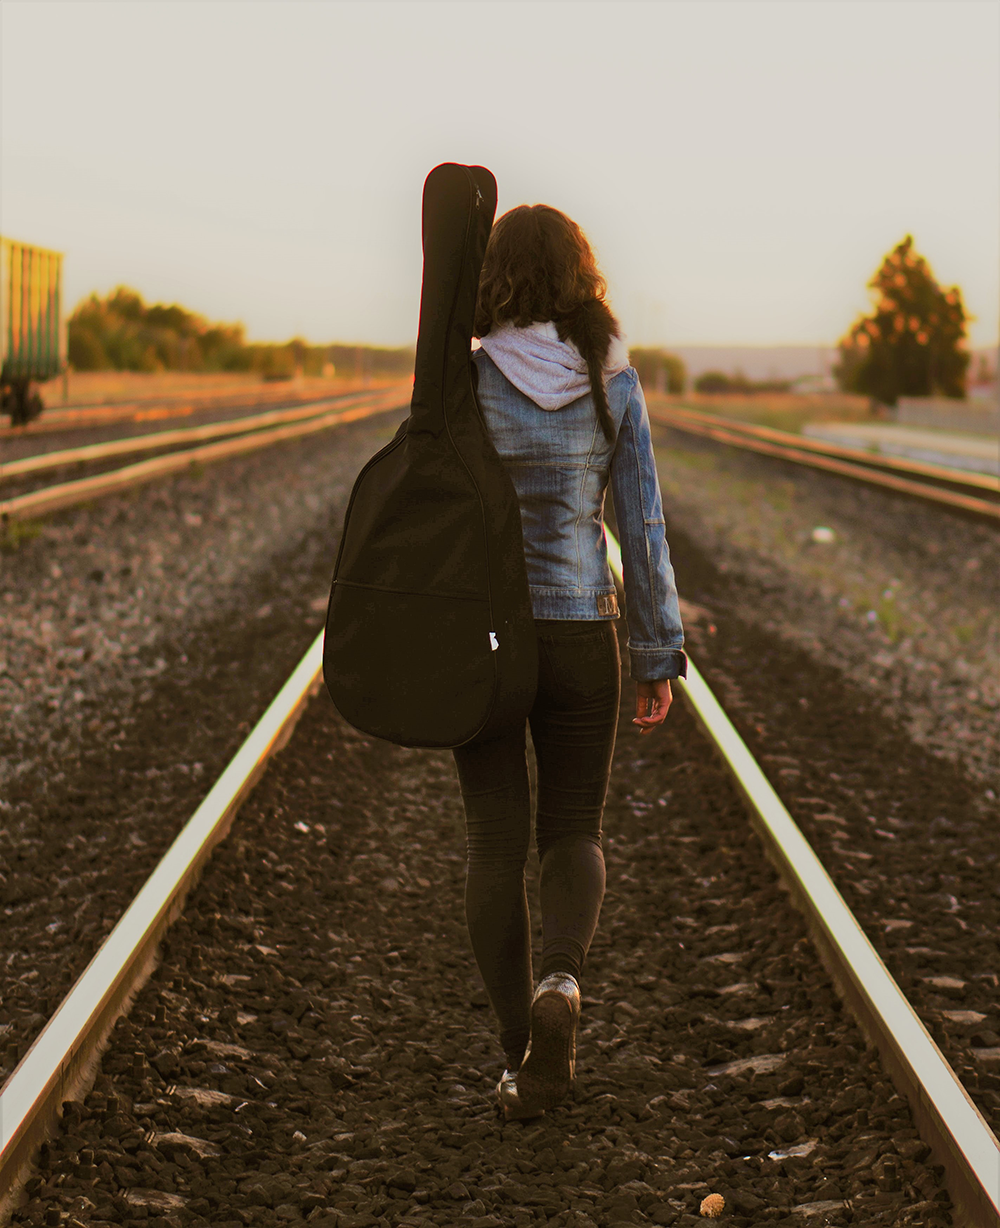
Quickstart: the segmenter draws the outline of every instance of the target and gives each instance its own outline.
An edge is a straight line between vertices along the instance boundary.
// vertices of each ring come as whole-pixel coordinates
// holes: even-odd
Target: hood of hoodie
[[[574,344],[560,340],[555,323],[550,321],[521,328],[507,324],[492,329],[480,342],[483,349],[509,381],[543,410],[557,410],[586,394],[591,389],[586,362]],[[612,337],[604,367],[606,380],[629,366],[627,345],[621,337]]]

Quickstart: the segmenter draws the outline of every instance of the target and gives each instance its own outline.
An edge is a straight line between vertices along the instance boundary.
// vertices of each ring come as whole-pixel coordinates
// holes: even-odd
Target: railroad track
[[[157,947],[172,922],[177,918],[213,847],[225,836],[238,809],[274,752],[287,742],[320,678],[321,636],[317,638],[301,662],[51,1020],[0,1092],[0,1191],[10,1198],[31,1156],[57,1126],[61,1106],[69,1101],[62,1129],[81,1137],[72,1150],[83,1148],[88,1135],[79,1114],[92,1115],[96,1101],[89,1099],[90,1109],[81,1108],[83,1094],[93,1077],[94,1064],[116,1021],[126,1011],[155,964]],[[754,826],[804,916],[814,943],[862,1031],[878,1049],[884,1067],[909,1105],[922,1137],[946,1175],[959,1225],[996,1225],[1000,1200],[1000,1150],[996,1139],[889,974],[775,792],[694,668],[681,689],[684,699],[725,764],[726,769],[746,803]],[[760,1055],[756,1049],[751,1056],[711,1068],[715,1079],[737,1081],[749,1070],[762,1077],[785,1060],[781,1053]],[[187,988],[175,980],[172,993],[161,991],[162,1005],[139,1027],[166,1036],[166,1012]],[[180,962],[193,984],[211,981],[204,954],[196,945],[185,948]],[[224,981],[233,994],[242,980],[253,982],[259,964],[265,964],[277,952],[257,947],[250,976],[234,973]],[[201,1145],[198,1139],[182,1134],[158,1134],[167,1155]],[[407,1168],[384,1182],[387,1190],[414,1193],[417,1180]],[[201,1093],[214,1111],[231,1115],[237,1104],[227,1092]],[[206,1053],[243,1061],[234,1045],[208,1040]],[[342,1071],[345,1089],[372,1076],[363,1064]],[[884,1179],[885,1198],[870,1205],[872,1217],[892,1201],[892,1172]],[[104,1097],[98,1116],[116,1121],[123,1113]],[[169,1072],[163,1076],[167,1094],[156,1093],[156,1102],[162,1106],[179,1095],[171,1089]],[[794,1091],[787,1087],[782,1096],[765,1103],[778,1107],[795,1105]],[[608,537],[612,566],[620,580],[620,559],[613,538]],[[311,825],[302,821],[292,827],[292,839],[306,838]],[[664,1112],[662,1095],[649,1101],[643,1113]],[[774,1152],[782,1163],[795,1163],[795,1148]],[[160,1209],[176,1208],[183,1200],[173,1195],[162,1198]],[[315,1013],[307,1003],[299,1025],[305,1032]],[[817,1084],[821,1083],[820,1061],[805,1064]],[[93,1184],[94,1156],[79,1160]],[[147,1189],[144,1214],[155,1213],[157,1202]],[[832,1214],[847,1201],[830,1198],[824,1206]],[[703,958],[724,963],[734,958],[725,952]],[[356,1135],[349,1132],[337,1136],[348,1150]],[[816,1201],[801,1214],[817,1215],[824,1208]],[[646,978],[651,992],[659,992],[659,977]],[[746,992],[746,985],[735,984],[720,992]],[[645,838],[663,844],[655,827]],[[141,1061],[131,1074],[143,1084]],[[209,1014],[204,1015],[203,1031],[213,1029]],[[669,1208],[656,1222],[671,1222]],[[384,890],[391,893],[399,888],[386,880]],[[671,765],[671,774],[692,765]],[[723,932],[737,927],[722,925],[714,928]],[[698,842],[696,834],[678,838]],[[597,1040],[607,1048],[618,1042]],[[154,1112],[154,1105],[143,1105],[143,1111]],[[209,1155],[215,1144],[203,1143]]]
[[[146,451],[160,451],[160,456],[43,487],[0,500],[0,518],[25,519],[43,515],[142,484],[196,465],[206,465],[407,405],[410,393],[409,384],[400,384],[376,391],[352,394],[295,407],[202,425],[39,454],[0,465],[0,482],[28,479],[43,473],[74,466],[93,466]]]
[[[77,432],[120,423],[147,423],[187,417],[213,410],[222,411],[232,408],[242,408],[252,403],[256,406],[264,406],[276,402],[303,401],[302,392],[285,382],[258,384],[202,396],[194,395],[167,397],[125,402],[48,409],[41,417],[21,426],[0,425],[0,440],[16,440],[54,433]],[[357,390],[348,387],[344,393],[328,394],[338,396]],[[344,381],[349,385],[359,381]],[[383,380],[377,386],[385,386]]]
[[[883,456],[862,450],[819,441],[791,433],[679,407],[662,408],[653,406],[648,410],[651,420],[664,426],[731,446],[784,460],[916,498],[996,523],[1000,522],[1000,482],[997,478],[901,458]]]

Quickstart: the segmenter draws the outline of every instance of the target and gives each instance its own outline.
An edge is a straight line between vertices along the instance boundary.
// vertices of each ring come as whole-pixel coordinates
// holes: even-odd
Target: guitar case
[[[537,650],[524,555],[520,510],[513,484],[489,437],[475,394],[471,339],[480,270],[497,202],[495,179],[486,168],[445,163],[432,170],[424,184],[422,226],[424,266],[411,412],[390,443],[369,460],[356,480],[347,509],[327,613],[323,663],[325,684],[342,717],[361,731],[403,746],[449,748],[500,734],[526,720],[537,684]]]

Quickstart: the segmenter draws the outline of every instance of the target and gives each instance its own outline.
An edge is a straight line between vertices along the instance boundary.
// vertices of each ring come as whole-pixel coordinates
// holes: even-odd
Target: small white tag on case
[[[491,651],[496,651],[498,648],[498,641],[495,632],[491,631],[489,633]]]

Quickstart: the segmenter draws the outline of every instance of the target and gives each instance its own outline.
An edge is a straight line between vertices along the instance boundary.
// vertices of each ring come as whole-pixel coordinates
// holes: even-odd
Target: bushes
[[[685,365],[680,358],[661,348],[649,348],[637,347],[629,351],[630,364],[636,369],[641,383],[646,390],[673,393],[681,393],[685,390],[687,381]]]
[[[695,392],[710,394],[723,393],[731,391],[734,380],[724,373],[716,371],[710,371],[704,373],[697,378],[694,384]],[[741,388],[743,383],[742,378],[738,383]]]
[[[731,376],[715,370],[704,373],[697,378],[694,384],[695,391],[707,394],[745,394],[787,392],[790,386],[790,380],[770,379],[758,381],[749,380],[740,370]]]
[[[140,295],[127,287],[119,287],[103,300],[95,294],[78,306],[68,321],[68,357],[76,371],[111,369],[154,372],[163,370],[200,371],[252,371],[272,379],[291,378],[297,371],[315,377],[329,372],[330,364],[341,374],[374,377],[406,376],[413,372],[414,353],[411,347],[392,349],[338,345],[311,346],[299,337],[282,344],[246,343],[242,324],[214,324],[178,305],[146,305]]]
[[[78,306],[68,321],[69,360],[76,370],[112,369],[153,372],[164,370],[215,371],[246,369],[239,364],[245,346],[242,325],[209,325],[203,318],[179,306],[145,305],[140,295],[126,287],[119,287],[102,301],[95,293]]]

